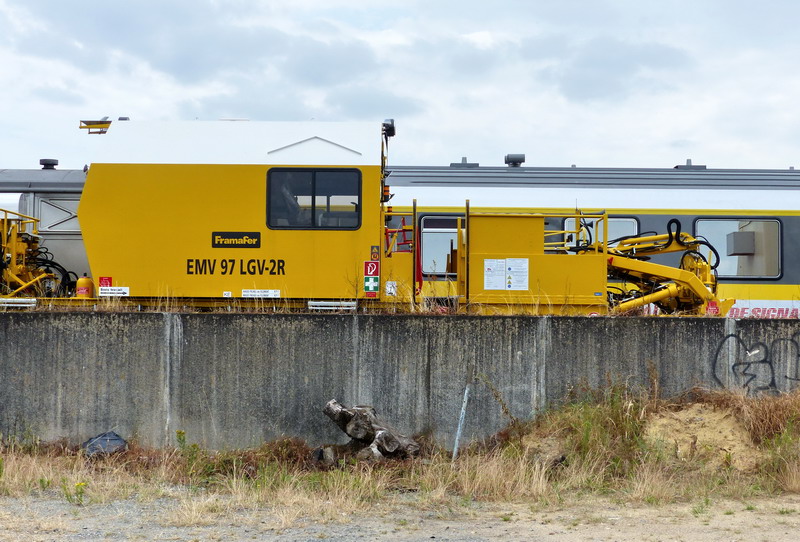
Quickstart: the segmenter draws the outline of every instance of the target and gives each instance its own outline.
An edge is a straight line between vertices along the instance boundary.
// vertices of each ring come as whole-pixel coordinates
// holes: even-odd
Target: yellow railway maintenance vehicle
[[[724,315],[733,301],[718,299],[707,243],[672,228],[664,234],[629,237],[615,246],[608,245],[608,217],[603,211],[558,213],[494,212],[471,209],[467,201],[455,223],[453,245],[447,252],[447,279],[434,286],[423,278],[417,205],[398,213],[388,207],[386,155],[395,124],[325,123],[190,122],[178,123],[116,122],[112,125],[104,120],[97,157],[89,167],[77,212],[97,296],[135,304],[164,304],[177,299],[181,305],[276,308],[413,310],[432,307],[466,313],[592,315],[635,311],[654,302],[669,314]],[[31,269],[26,284],[16,284],[4,273],[1,295],[6,299],[53,296],[50,302],[71,303],[77,277],[40,265]],[[7,216],[3,222],[4,259],[21,235]],[[683,252],[678,266],[647,262],[651,254]],[[35,242],[27,250],[32,262],[37,262]],[[42,285],[49,281],[59,285],[48,289]]]

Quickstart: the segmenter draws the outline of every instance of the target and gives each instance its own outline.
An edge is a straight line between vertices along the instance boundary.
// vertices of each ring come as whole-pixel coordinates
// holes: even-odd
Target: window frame
[[[315,167],[274,167],[267,170],[266,183],[266,227],[271,230],[352,231],[360,229],[362,225],[363,213],[363,173],[360,169],[351,167],[342,168],[328,167],[319,168]],[[273,186],[272,177],[274,173],[292,173],[290,172],[305,173],[311,173],[311,194],[306,197],[311,197],[311,208],[312,218],[316,215],[317,198],[325,196],[317,195],[317,173],[355,173],[357,181],[357,199],[356,224],[352,226],[320,226],[316,224],[316,220],[312,219],[310,225],[272,225],[270,220],[273,210],[271,204],[273,197],[278,197],[273,194]]]
[[[760,281],[778,281],[782,279],[784,275],[784,225],[780,217],[772,216],[712,215],[705,215],[695,217],[692,224],[692,229],[693,235],[697,238],[707,239],[698,233],[698,223],[702,221],[752,221],[773,222],[778,224],[778,242],[777,244],[778,254],[777,262],[778,266],[778,271],[777,275],[730,275],[722,274],[717,271],[717,277],[727,282],[739,281],[743,282]],[[727,246],[720,247],[714,246],[721,258],[727,257]]]
[[[425,263],[425,233],[456,233],[456,239],[458,230],[457,226],[459,218],[464,220],[464,214],[440,213],[426,213],[419,216],[420,248],[419,256],[420,260],[420,265],[423,276],[435,279],[455,279],[457,273],[450,273],[446,271],[426,271],[424,267]],[[425,227],[425,222],[427,221],[444,220],[453,220],[456,225],[452,228],[433,227],[427,228],[433,231],[428,232]],[[446,258],[444,268],[446,269]]]

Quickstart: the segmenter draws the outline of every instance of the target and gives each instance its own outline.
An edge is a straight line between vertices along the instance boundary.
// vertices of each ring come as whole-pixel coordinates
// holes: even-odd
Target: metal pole
[[[417,200],[413,198],[412,209],[413,221],[412,240],[412,307],[416,308],[417,302],[417,266],[419,265],[417,260],[420,240],[418,236]]]
[[[467,198],[465,205],[465,226],[466,224],[465,240],[465,302],[467,306],[467,311],[469,311],[470,295],[470,253],[471,249],[470,244],[470,202]]]
[[[474,379],[474,368],[470,365],[468,369],[467,381],[465,387],[459,419],[454,445],[452,461],[455,462],[458,455],[459,447],[464,424],[465,423],[466,413],[471,387]]]

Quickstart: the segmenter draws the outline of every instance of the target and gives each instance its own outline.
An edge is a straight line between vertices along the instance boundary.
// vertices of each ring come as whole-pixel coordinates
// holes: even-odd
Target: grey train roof
[[[675,168],[601,168],[569,167],[556,168],[538,167],[500,167],[388,166],[389,174],[388,184],[395,186],[414,186],[537,187],[637,188],[752,189],[779,189],[800,190],[800,171],[791,169],[782,170],[752,169],[707,169],[702,166],[679,166]],[[87,174],[81,170],[33,169],[0,169],[0,192],[81,192]]]
[[[0,192],[12,193],[21,192],[81,193],[87,175],[83,170],[34,169],[0,169]]]
[[[556,168],[538,167],[464,167],[460,165],[454,166],[436,166],[430,167],[408,166],[389,166],[390,175],[387,182],[393,186],[426,186],[435,187],[458,186],[493,187],[570,187],[603,188],[630,188],[743,189],[779,189],[800,190],[800,171],[792,169],[780,170],[734,169],[708,169],[703,166],[678,166],[674,168],[601,168],[569,167]]]

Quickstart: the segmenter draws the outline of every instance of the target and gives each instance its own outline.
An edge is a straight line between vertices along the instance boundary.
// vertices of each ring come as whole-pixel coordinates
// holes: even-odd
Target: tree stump
[[[352,439],[347,445],[338,447],[324,447],[316,452],[316,457],[323,462],[330,464],[334,464],[338,456],[354,454],[357,459],[370,460],[382,460],[386,458],[393,458],[402,459],[415,456],[419,453],[420,445],[412,439],[401,434],[384,422],[378,419],[374,408],[370,406],[355,406],[349,409],[334,399],[325,404],[323,411],[336,425]]]

